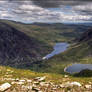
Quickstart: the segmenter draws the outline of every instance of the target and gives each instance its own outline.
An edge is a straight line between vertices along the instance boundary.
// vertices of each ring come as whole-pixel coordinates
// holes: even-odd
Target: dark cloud
[[[90,1],[92,1],[92,0],[32,0],[32,1],[34,4],[44,8],[56,8],[61,6],[62,5],[72,5],[72,6],[76,5],[80,5],[86,3]]]
[[[56,8],[61,6],[62,5],[80,5],[91,1],[92,3],[92,0],[0,0],[1,1],[5,1],[14,2],[20,4],[24,3],[24,2],[28,1],[30,2],[28,3],[33,2],[33,4],[37,5],[44,8]]]
[[[33,3],[39,6],[46,8],[59,7],[61,2],[62,1],[56,0],[58,1],[54,0],[34,0]]]

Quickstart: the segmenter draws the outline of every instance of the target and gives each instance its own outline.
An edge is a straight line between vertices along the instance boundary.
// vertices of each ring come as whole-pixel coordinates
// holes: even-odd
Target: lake
[[[54,47],[53,46],[53,51],[49,54],[42,58],[44,59],[48,59],[52,57],[65,51],[66,51],[69,46],[69,44],[65,42],[60,42],[62,43],[56,43]]]
[[[75,73],[77,73],[83,70],[87,69],[92,70],[92,64],[74,64],[70,66],[69,66],[64,69],[64,71],[70,73],[70,74]]]

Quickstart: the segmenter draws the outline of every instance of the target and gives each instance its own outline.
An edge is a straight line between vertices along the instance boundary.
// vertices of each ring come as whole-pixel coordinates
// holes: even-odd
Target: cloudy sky
[[[71,22],[75,23],[80,22],[92,22],[92,1],[90,0],[65,0],[67,1],[59,0],[0,0],[0,19],[6,19],[18,21],[27,23],[38,22],[59,22],[63,23],[66,22],[71,23]]]

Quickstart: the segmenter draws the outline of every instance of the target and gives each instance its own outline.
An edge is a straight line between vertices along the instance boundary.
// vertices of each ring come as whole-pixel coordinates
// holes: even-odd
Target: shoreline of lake
[[[56,43],[53,47],[53,51],[49,54],[42,58],[43,60],[48,59],[63,52],[67,50],[69,46],[69,43],[65,42],[60,42],[62,43]]]
[[[92,64],[73,64],[69,66],[64,68],[64,72],[72,74],[74,73],[78,73],[83,70],[87,69],[92,70]]]

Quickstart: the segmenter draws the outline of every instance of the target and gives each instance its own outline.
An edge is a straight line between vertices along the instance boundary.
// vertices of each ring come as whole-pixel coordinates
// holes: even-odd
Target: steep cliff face
[[[13,27],[5,23],[0,22],[0,64],[3,65],[7,65],[17,67],[30,67],[31,63],[32,63],[41,59],[41,55],[45,53],[46,49],[47,48],[43,47],[43,43],[42,43],[36,39],[33,38],[28,36],[28,35]]]

